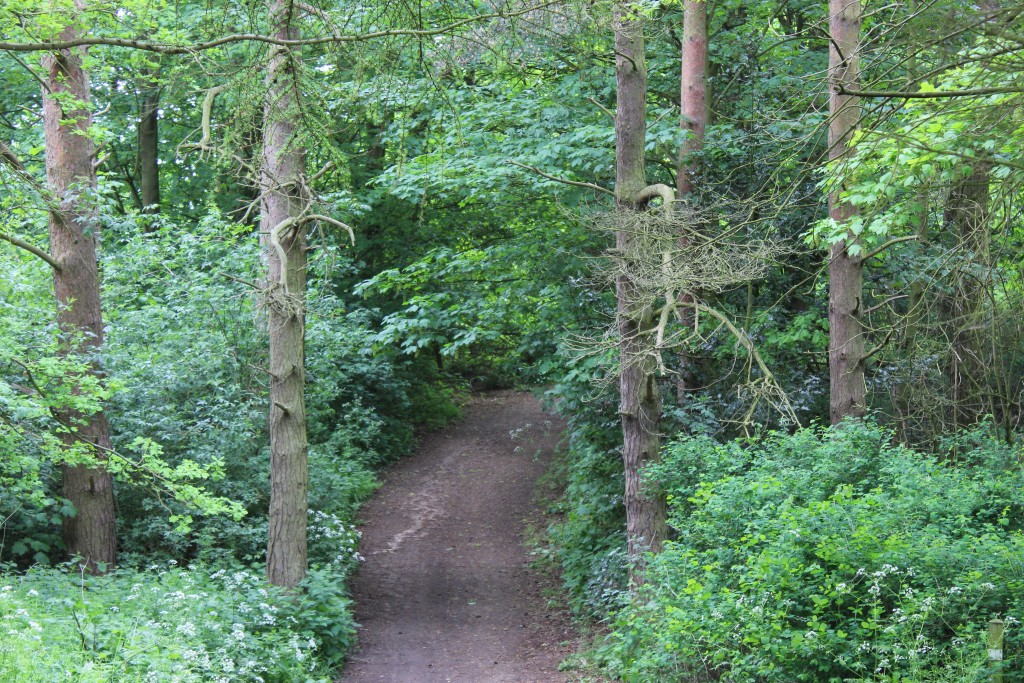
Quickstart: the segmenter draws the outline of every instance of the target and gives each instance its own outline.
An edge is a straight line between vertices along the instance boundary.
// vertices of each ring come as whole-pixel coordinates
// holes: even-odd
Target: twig
[[[550,180],[568,185],[590,189],[596,191],[613,196],[616,196],[613,190],[588,182],[575,181],[551,175],[535,167],[511,160],[507,160],[507,163],[529,170]]]

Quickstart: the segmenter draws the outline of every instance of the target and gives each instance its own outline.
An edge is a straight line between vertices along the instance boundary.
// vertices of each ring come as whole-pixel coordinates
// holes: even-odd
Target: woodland
[[[241,0],[0,0],[0,681],[333,681],[357,638],[345,581],[359,565],[358,508],[376,489],[382,467],[410,453],[418,436],[456,420],[469,391],[530,387],[569,422],[564,450],[551,474],[562,486],[535,561],[557,573],[576,619],[599,626],[592,649],[563,663],[577,680],[784,683],[1024,681],[1024,450],[1024,287],[1019,256],[1024,238],[1024,4],[1007,0],[636,0]]]

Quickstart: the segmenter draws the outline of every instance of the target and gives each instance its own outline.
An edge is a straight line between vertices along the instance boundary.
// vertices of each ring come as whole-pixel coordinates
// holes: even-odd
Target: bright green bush
[[[801,430],[793,435],[773,434],[749,444],[719,444],[704,438],[684,439],[667,447],[663,463],[648,474],[662,481],[670,495],[671,521],[677,536],[647,568],[648,584],[618,616],[602,657],[613,671],[627,681],[729,681],[737,683],[769,683],[875,681],[941,681],[961,683],[987,680],[984,636],[990,619],[1001,616],[1008,623],[1004,681],[1022,681],[1019,624],[1024,617],[1024,486],[1020,449],[976,434],[961,445],[961,459],[950,463],[891,444],[887,432],[871,424],[849,423],[839,428]]]
[[[349,602],[335,577],[312,572],[301,593],[294,597],[266,585],[261,572],[233,569],[178,568],[166,565],[164,569],[121,570],[99,577],[36,568],[20,576],[0,576],[0,683],[132,681],[231,682],[252,681],[313,683],[331,680],[330,672],[354,641],[355,630],[348,611]]]

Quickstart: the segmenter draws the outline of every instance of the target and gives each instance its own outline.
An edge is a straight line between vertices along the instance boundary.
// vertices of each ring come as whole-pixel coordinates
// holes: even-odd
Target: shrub
[[[34,569],[19,577],[5,576],[0,583],[0,621],[5,635],[0,641],[0,683],[92,682],[109,680],[207,682],[218,681],[329,682],[331,668],[340,663],[340,657],[354,641],[354,628],[340,582],[312,571],[301,594],[293,596],[266,585],[261,572],[236,569],[177,568],[167,565],[143,570],[119,570],[98,578],[51,569]]]
[[[749,444],[718,444],[703,438],[681,440],[667,447],[663,463],[648,474],[664,483],[670,496],[671,522],[678,535],[648,566],[648,584],[618,616],[602,657],[615,673],[629,681],[723,681],[768,683],[872,681],[983,681],[987,675],[984,637],[989,619],[999,616],[1009,623],[1004,681],[1021,681],[1019,621],[1023,617],[1024,558],[1024,484],[1019,449],[976,435],[973,448],[955,464],[890,444],[889,435],[876,425],[852,422],[837,428],[803,430],[791,435],[773,434]]]
[[[620,606],[626,594],[625,512],[622,499],[623,477],[621,454],[621,425],[616,411],[617,402],[611,391],[598,394],[592,384],[607,372],[610,360],[590,357],[568,360],[568,369],[561,382],[549,392],[560,412],[569,418],[569,442],[566,456],[566,491],[559,505],[560,520],[549,531],[561,565],[562,577],[572,608],[579,614],[601,618]]]

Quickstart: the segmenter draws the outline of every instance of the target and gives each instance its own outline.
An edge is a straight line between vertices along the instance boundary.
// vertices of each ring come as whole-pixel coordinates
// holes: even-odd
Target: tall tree
[[[43,87],[43,114],[46,172],[49,190],[60,204],[51,208],[49,220],[50,255],[56,264],[53,275],[63,353],[95,356],[103,345],[104,331],[100,297],[100,284],[97,260],[98,225],[95,201],[96,179],[94,165],[95,145],[89,129],[92,122],[89,74],[83,65],[87,49],[80,47],[46,53],[41,59],[46,78]],[[69,553],[82,558],[91,571],[99,571],[114,564],[116,557],[114,492],[112,475],[104,468],[72,463],[63,468],[63,494],[75,506],[76,514],[64,520],[64,538]],[[69,410],[57,418],[75,429],[62,437],[69,448],[86,445],[96,459],[102,460],[110,446],[109,426],[103,412],[88,416]],[[60,34],[59,40],[75,40],[79,31],[72,21]],[[75,0],[75,10],[80,13],[85,8],[82,0]]]
[[[640,476],[645,465],[657,460],[659,453],[659,424],[661,416],[661,395],[656,376],[656,360],[647,348],[655,322],[655,312],[638,293],[638,286],[627,273],[616,278],[617,311],[620,352],[620,411],[623,434],[623,452],[628,553],[631,565],[631,580],[635,583],[643,581],[643,556],[645,551],[659,551],[667,534],[666,505],[663,494],[644,485]],[[616,63],[617,105],[615,120],[616,159],[616,206],[623,211],[642,210],[652,195],[646,183],[645,157],[647,76],[642,18],[628,4],[617,7],[614,23]],[[617,250],[625,254],[633,237],[625,229],[616,234]]]
[[[848,231],[844,238],[831,246],[829,266],[829,325],[830,419],[833,424],[848,416],[861,417],[866,413],[865,354],[864,330],[861,319],[863,260],[858,236]],[[830,0],[829,97],[830,122],[828,141],[828,156],[831,164],[840,165],[852,152],[851,139],[860,117],[859,98],[846,92],[859,86],[859,65],[861,10],[860,0]],[[828,195],[829,215],[838,226],[843,227],[858,212],[854,205],[842,198],[842,186],[834,186]]]
[[[307,566],[307,443],[304,393],[305,377],[304,351],[307,250],[305,214],[309,205],[305,170],[306,152],[301,140],[301,104],[300,100],[301,48],[274,46],[267,66],[264,117],[263,166],[260,180],[261,200],[261,224],[268,263],[267,301],[270,339],[270,463],[271,493],[266,575],[272,584],[294,588],[305,575]],[[268,11],[274,37],[281,40],[299,40],[299,5],[291,0],[270,0]]]

